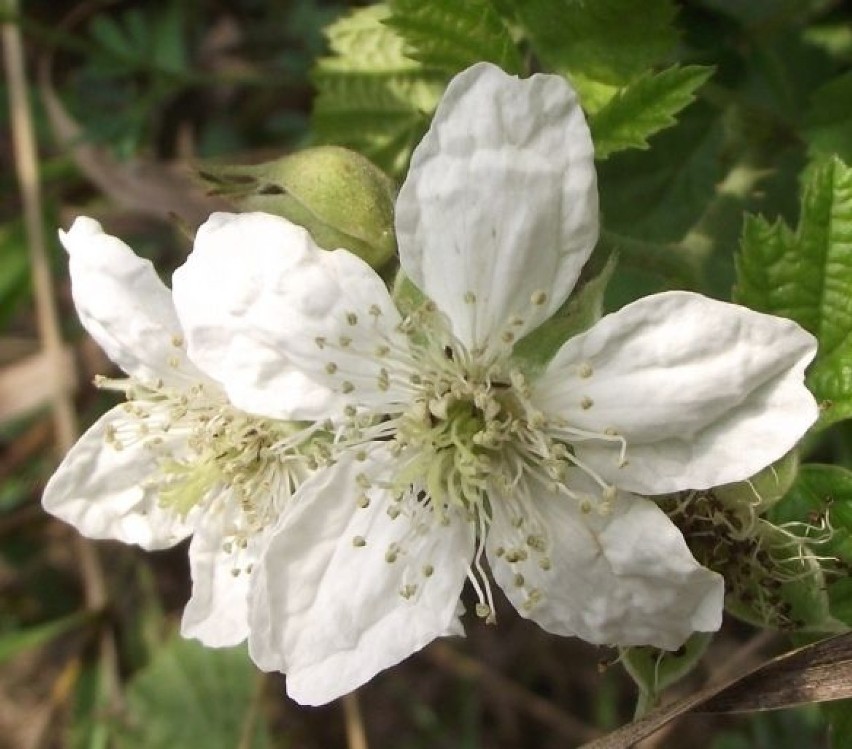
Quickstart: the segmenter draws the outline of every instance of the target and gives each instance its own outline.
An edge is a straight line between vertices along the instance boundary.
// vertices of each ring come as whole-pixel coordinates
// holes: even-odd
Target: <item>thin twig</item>
[[[368,749],[367,738],[357,692],[357,691],[345,695],[342,699],[347,740],[347,745],[348,749]]]
[[[484,688],[493,690],[507,696],[521,709],[573,744],[590,740],[600,735],[600,731],[565,712],[551,702],[531,692],[515,682],[480,662],[460,653],[444,643],[436,642],[423,652],[433,663],[462,677],[476,681]]]
[[[57,313],[55,309],[53,284],[48,261],[42,216],[42,203],[33,125],[29,106],[21,36],[18,27],[10,22],[2,25],[3,45],[10,104],[11,127],[16,158],[15,163],[23,207],[35,296],[37,322],[41,344],[46,354],[55,358],[54,365],[58,371],[63,364],[61,356],[63,350]],[[77,436],[76,418],[73,403],[60,377],[54,379],[52,409],[56,425],[57,446],[63,453],[72,446]],[[4,10],[11,14],[17,14],[17,0],[3,0]]]
[[[43,206],[39,178],[39,168],[32,119],[30,111],[22,41],[19,28],[15,23],[2,23],[2,37],[10,104],[11,122],[16,168],[23,208],[35,297],[37,322],[42,350],[54,362],[57,372],[63,365],[63,348],[43,225]],[[103,611],[107,602],[107,590],[103,571],[92,544],[78,536],[77,548],[87,607],[90,611]],[[51,402],[56,434],[56,447],[65,454],[75,442],[78,430],[74,404],[62,377],[56,376]],[[114,707],[119,701],[119,687],[116,646],[111,632],[104,628],[100,643],[101,666],[109,700]],[[0,7],[8,16],[18,14],[17,0],[0,0]]]

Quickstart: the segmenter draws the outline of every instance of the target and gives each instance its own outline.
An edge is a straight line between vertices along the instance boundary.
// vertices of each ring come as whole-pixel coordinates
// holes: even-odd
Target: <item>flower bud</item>
[[[321,146],[308,149],[262,164],[247,166],[240,165],[228,166],[206,165],[198,174],[213,188],[212,192],[230,201],[241,211],[261,211],[280,216],[306,228],[318,245],[328,250],[343,248],[353,252],[374,268],[380,268],[392,257],[396,249],[393,225],[394,187],[392,180],[360,154],[338,146]]]

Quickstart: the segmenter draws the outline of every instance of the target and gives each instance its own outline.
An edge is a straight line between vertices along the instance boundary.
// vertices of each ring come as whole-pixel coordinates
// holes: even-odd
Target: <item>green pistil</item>
[[[161,507],[172,509],[183,517],[187,515],[193,507],[203,500],[214,487],[222,481],[222,473],[214,461],[188,463],[168,460],[162,464],[161,469],[165,479],[166,487],[160,490],[159,501]]]

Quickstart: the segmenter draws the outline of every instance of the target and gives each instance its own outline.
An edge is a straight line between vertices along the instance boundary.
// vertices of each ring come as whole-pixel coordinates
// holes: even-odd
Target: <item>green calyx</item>
[[[725,507],[742,516],[746,521],[764,513],[785,496],[794,482],[798,473],[799,463],[798,453],[794,450],[747,480],[724,485],[713,488],[713,493]]]

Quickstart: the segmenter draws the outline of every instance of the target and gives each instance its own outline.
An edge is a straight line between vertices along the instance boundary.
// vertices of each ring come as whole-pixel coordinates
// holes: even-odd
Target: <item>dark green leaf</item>
[[[832,749],[844,749],[849,746],[852,741],[852,700],[843,700],[822,705],[822,710],[830,725],[830,741]]]
[[[676,6],[669,0],[647,0],[638,7],[634,0],[512,0],[517,16],[529,36],[532,47],[547,68],[569,75],[580,74],[586,79],[616,86],[625,85],[665,58],[676,42],[677,35],[673,26]]]
[[[442,70],[451,76],[479,61],[490,61],[512,73],[522,73],[523,65],[520,54],[506,27],[490,0],[433,0],[427,3],[420,0],[391,0],[392,16],[385,22],[398,31],[407,43],[406,50],[410,57],[421,62],[427,67]]]
[[[131,681],[126,694],[127,710],[120,729],[113,736],[121,749],[175,749],[179,747],[203,747],[207,749],[232,749],[243,746],[247,749],[263,749],[269,745],[267,730],[261,716],[257,714],[259,680],[264,678],[254,667],[243,649],[208,649],[193,641],[184,640],[176,636],[162,647],[152,662]],[[241,744],[246,734],[249,740]]]
[[[852,71],[833,79],[826,83],[814,92],[809,110],[805,122],[805,134],[812,153],[819,156],[829,156],[836,154],[847,163],[852,163]]]

